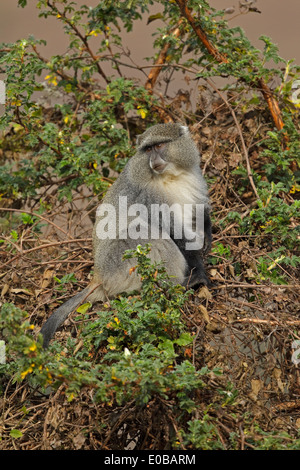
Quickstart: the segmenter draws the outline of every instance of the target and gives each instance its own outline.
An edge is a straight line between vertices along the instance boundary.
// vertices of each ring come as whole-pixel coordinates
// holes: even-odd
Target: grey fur
[[[179,124],[163,124],[153,126],[137,137],[137,152],[130,160],[118,178],[107,192],[101,204],[112,204],[116,209],[116,226],[119,227],[119,196],[127,196],[128,207],[136,203],[142,204],[148,208],[150,218],[150,207],[154,204],[166,204],[170,206],[175,203],[203,204],[205,208],[205,231],[204,248],[195,252],[187,252],[183,245],[185,240],[175,241],[171,238],[163,239],[164,227],[163,221],[157,221],[160,226],[160,239],[142,239],[120,238],[118,232],[115,239],[100,239],[97,235],[97,228],[102,216],[97,215],[93,231],[94,277],[90,285],[57,309],[46,322],[41,331],[45,348],[57,329],[65,320],[71,312],[79,306],[85,298],[92,303],[114,297],[123,292],[130,292],[141,288],[141,282],[134,270],[129,271],[136,263],[133,259],[122,260],[124,250],[135,249],[138,244],[151,243],[151,261],[164,261],[167,272],[172,276],[173,282],[188,286],[194,286],[200,283],[209,284],[203,265],[203,256],[209,251],[211,243],[210,208],[206,184],[200,169],[200,155],[186,127]],[[125,229],[126,233],[133,218],[129,216]],[[150,221],[144,220],[145,224]]]

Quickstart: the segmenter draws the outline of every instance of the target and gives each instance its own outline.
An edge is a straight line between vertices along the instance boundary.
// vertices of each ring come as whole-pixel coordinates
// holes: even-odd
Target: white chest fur
[[[162,193],[170,205],[174,204],[174,203],[182,205],[187,204],[198,204],[205,203],[207,198],[206,195],[206,184],[200,172],[196,167],[195,173],[191,172],[169,172],[163,175],[159,175],[155,180],[155,185],[158,191]]]
[[[155,184],[157,191],[165,195],[165,199],[168,203],[169,209],[165,208],[165,212],[163,218],[163,227],[165,228],[168,223],[170,210],[172,211],[174,218],[173,230],[176,238],[182,238],[184,233],[184,238],[191,241],[190,249],[200,249],[203,247],[204,221],[204,205],[208,204],[206,184],[204,179],[199,169],[196,167],[194,172],[169,172],[156,178]]]

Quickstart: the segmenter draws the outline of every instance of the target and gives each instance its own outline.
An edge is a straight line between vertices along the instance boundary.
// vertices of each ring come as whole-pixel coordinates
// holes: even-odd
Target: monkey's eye
[[[154,146],[156,150],[159,149],[160,149],[165,146],[164,145],[163,143],[159,143]]]
[[[166,145],[163,143],[157,143],[159,144],[151,145],[147,146],[144,148],[145,152],[150,153],[150,152],[154,150],[152,149],[158,150],[164,147]]]

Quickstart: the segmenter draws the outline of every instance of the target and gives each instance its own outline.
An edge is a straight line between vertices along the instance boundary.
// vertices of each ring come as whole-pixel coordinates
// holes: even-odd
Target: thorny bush
[[[293,449],[300,448],[298,433],[300,427],[298,354],[299,328],[299,102],[293,86],[299,82],[299,66],[278,56],[278,49],[267,36],[261,36],[262,51],[254,47],[240,28],[229,27],[230,11],[217,11],[204,0],[153,1],[149,0],[104,1],[93,8],[66,0],[40,0],[35,2],[42,18],[53,17],[66,34],[66,52],[48,58],[43,55],[44,40],[31,37],[0,46],[0,71],[6,74],[7,97],[5,114],[0,119],[1,254],[1,354],[0,376],[2,417],[0,448],[45,449]],[[202,153],[202,167],[211,189],[215,243],[207,263],[215,287],[190,293],[170,284],[162,266],[151,266],[147,257],[149,247],[139,247],[134,255],[144,280],[142,293],[116,299],[92,311],[83,304],[45,352],[37,333],[46,316],[74,290],[86,285],[91,267],[90,236],[96,205],[134,152],[135,136],[154,123],[178,121],[188,125]],[[146,65],[139,65],[124,44],[136,23],[146,19],[145,32],[155,51]],[[260,14],[253,1],[239,4],[240,13]],[[182,79],[186,89],[172,91],[173,79]],[[17,1],[24,9],[27,0]],[[223,85],[216,88],[214,77]]]

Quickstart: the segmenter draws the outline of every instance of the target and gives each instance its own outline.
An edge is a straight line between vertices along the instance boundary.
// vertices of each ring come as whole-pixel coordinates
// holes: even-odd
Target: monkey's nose
[[[157,173],[162,173],[166,167],[167,165],[167,161],[166,163],[156,151],[155,153],[150,156],[150,165],[151,169]]]

